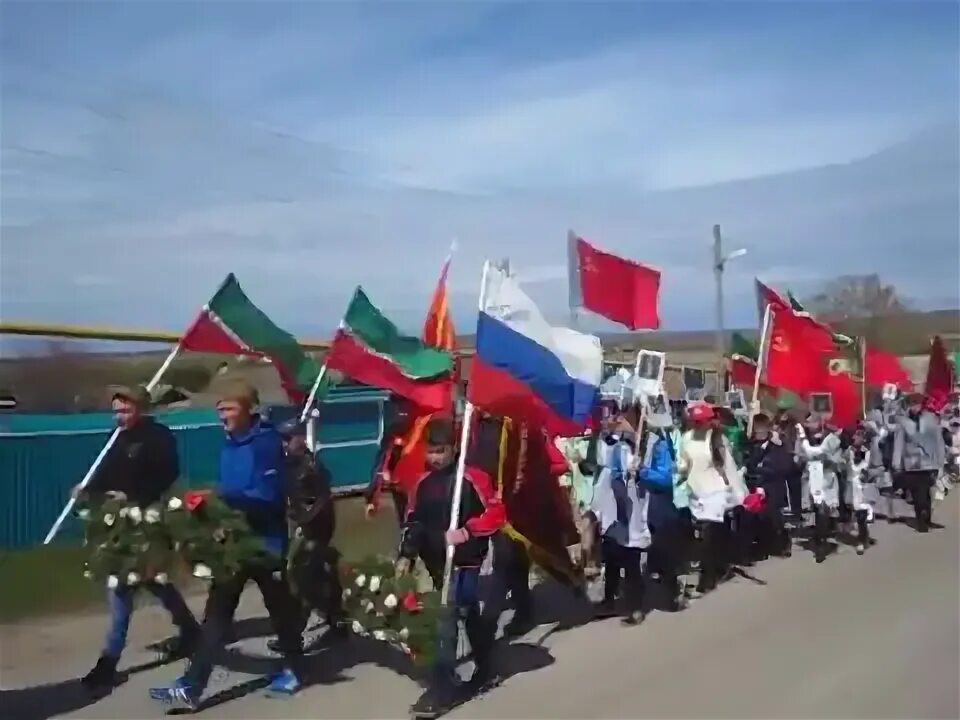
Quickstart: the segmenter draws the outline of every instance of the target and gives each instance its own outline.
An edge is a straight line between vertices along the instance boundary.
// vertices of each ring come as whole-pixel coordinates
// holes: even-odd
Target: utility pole
[[[717,223],[713,228],[713,262],[716,291],[715,305],[716,309],[716,342],[717,364],[717,391],[718,395],[724,391],[723,380],[726,369],[725,357],[726,345],[724,318],[723,274],[728,261],[747,255],[747,251],[744,247],[724,255],[720,227]]]
[[[725,353],[726,345],[725,341],[723,293],[723,275],[725,260],[723,253],[721,232],[719,224],[715,224],[713,228],[713,258],[716,296],[715,301],[716,324],[717,382],[716,390],[718,401],[725,388],[724,388],[723,380],[726,368],[725,363]]]

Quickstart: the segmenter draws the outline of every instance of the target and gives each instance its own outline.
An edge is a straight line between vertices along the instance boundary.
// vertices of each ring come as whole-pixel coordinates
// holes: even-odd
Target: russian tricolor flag
[[[471,366],[467,398],[477,407],[492,414],[545,429],[548,433],[564,436],[579,434],[587,424],[596,401],[602,374],[602,347],[597,337],[547,323],[534,303],[505,271],[488,264],[485,271],[477,329],[476,353]]]

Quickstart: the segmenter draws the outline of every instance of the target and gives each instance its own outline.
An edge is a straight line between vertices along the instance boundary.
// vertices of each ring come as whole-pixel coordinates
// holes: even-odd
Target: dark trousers
[[[506,595],[509,595],[517,615],[528,616],[532,613],[532,602],[529,584],[530,560],[525,547],[501,531],[493,536],[494,559],[493,576],[497,594],[503,593],[504,597],[503,607],[506,608]]]
[[[709,592],[716,587],[720,579],[726,572],[730,565],[730,557],[731,531],[727,523],[715,522],[701,522],[700,527],[701,534],[700,551],[700,571],[697,589],[701,592]]]
[[[829,538],[832,532],[833,520],[831,513],[828,507],[822,504],[814,504],[814,545],[815,553],[818,559],[825,557],[827,551]]]
[[[625,578],[623,597],[627,612],[632,612],[643,609],[644,591],[641,563],[643,551],[639,548],[625,547],[608,538],[603,538],[601,550],[605,567],[604,602],[612,604],[620,594],[621,586],[621,570]]]
[[[769,556],[786,552],[790,544],[790,539],[785,527],[783,508],[788,488],[785,481],[772,481],[763,485],[767,501],[765,509],[760,518],[760,535],[759,540],[764,554]]]
[[[215,579],[211,584],[205,608],[200,642],[184,676],[186,683],[198,692],[202,692],[209,680],[216,657],[223,647],[225,635],[230,628],[244,587],[248,580],[253,580],[258,586],[287,663],[295,663],[301,649],[302,609],[292,594],[278,562],[274,567],[268,564],[253,564],[241,568],[239,572],[229,578]]]
[[[937,475],[935,471],[920,471],[916,472],[905,472],[902,476],[902,485],[911,494],[918,529],[925,530],[931,521],[932,517],[932,489]]]
[[[857,540],[859,544],[865,545],[869,542],[868,517],[868,510],[856,510],[855,512],[857,527]]]
[[[788,501],[791,514],[796,517],[800,517],[802,513],[802,471],[798,468],[793,468],[787,475],[786,480]]]
[[[302,620],[301,632],[308,622],[311,609],[323,615],[331,627],[342,620],[342,589],[338,571],[339,552],[334,548],[327,546],[304,551],[307,555],[293,565],[291,572],[299,599],[306,606],[301,614]]]
[[[652,528],[652,543],[648,551],[647,562],[647,577],[652,581],[650,591],[658,594],[656,605],[670,611],[676,609],[679,591],[678,578],[683,555],[684,529],[681,522],[677,521]]]

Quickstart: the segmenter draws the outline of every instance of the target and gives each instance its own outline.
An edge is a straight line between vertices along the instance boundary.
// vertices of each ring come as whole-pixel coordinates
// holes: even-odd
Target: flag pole
[[[79,484],[78,488],[80,492],[89,485],[97,470],[104,460],[107,454],[116,442],[121,429],[117,427],[113,431],[98,455]],[[152,391],[160,381],[182,349],[179,341],[144,388],[148,393]],[[59,516],[50,529],[44,540],[43,544],[48,545],[54,538],[76,504],[76,497],[71,496]]]
[[[300,422],[302,423],[306,421],[315,401],[319,387],[327,372],[327,364],[324,362],[315,380],[307,397],[300,415]]]
[[[860,371],[862,410],[862,415],[864,419],[867,417],[867,394],[866,371],[866,337],[864,336],[859,338]]]
[[[466,460],[472,417],[474,412],[474,404],[467,399],[462,423],[459,452],[451,505],[449,531],[458,529],[460,519],[459,515],[466,464]],[[446,555],[441,596],[441,606],[446,606],[449,602],[455,546],[447,544],[446,549]],[[483,267],[478,306],[481,313],[485,308],[487,280],[490,264],[487,260]]]
[[[764,311],[760,342],[758,350],[758,361],[754,381],[749,411],[747,430],[747,438],[751,437],[755,416],[758,410],[758,400],[761,378],[766,366],[770,333],[772,321],[771,305],[768,302]]]

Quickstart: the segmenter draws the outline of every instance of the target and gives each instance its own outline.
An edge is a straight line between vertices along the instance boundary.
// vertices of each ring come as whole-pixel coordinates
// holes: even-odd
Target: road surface
[[[874,524],[872,531],[878,543],[861,558],[846,544],[819,566],[799,546],[790,560],[771,560],[752,570],[755,580],[736,578],[678,615],[653,614],[641,628],[623,628],[615,619],[576,627],[582,609],[555,587],[536,596],[544,619],[551,620],[517,643],[500,649],[497,660],[508,676],[503,685],[449,715],[459,718],[960,718],[960,578],[958,574],[958,490],[935,508],[935,516],[946,526],[921,536],[905,525]],[[240,636],[254,636],[235,643],[212,689],[219,701],[201,713],[204,717],[253,718],[402,718],[419,693],[415,683],[393,668],[394,656],[362,641],[319,652],[312,660],[313,685],[294,699],[271,699],[257,689],[256,679],[270,668],[256,593],[251,587],[244,598]],[[147,688],[174,679],[180,666],[140,669],[110,696],[90,705],[75,681],[94,661],[106,621],[102,615],[2,627],[0,716],[7,718],[160,718],[164,713],[147,699]],[[170,631],[161,609],[150,607],[137,613],[123,667],[149,663],[148,643],[166,636]]]

